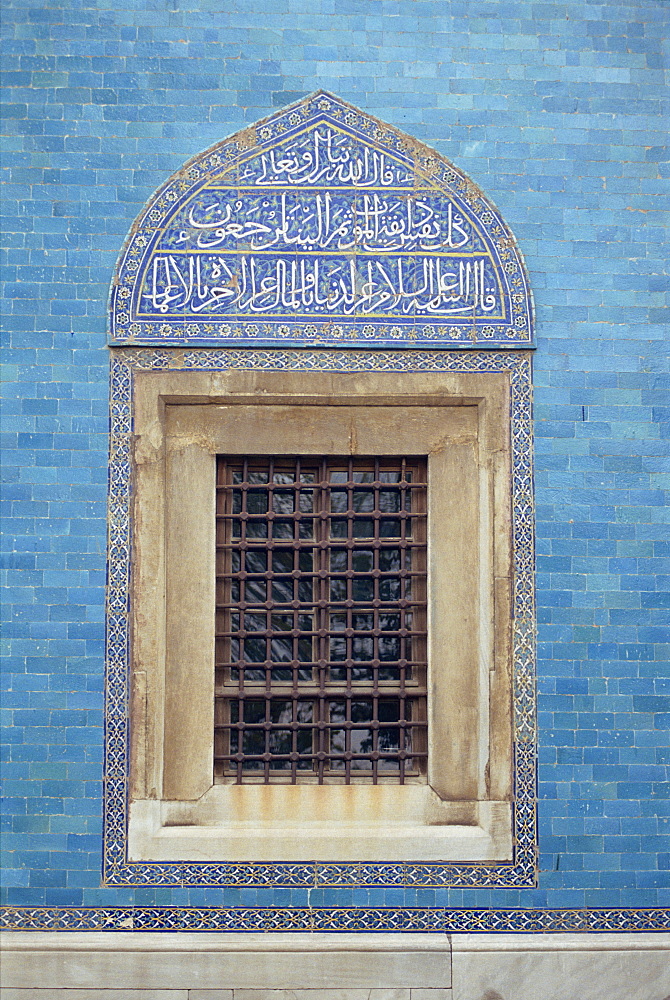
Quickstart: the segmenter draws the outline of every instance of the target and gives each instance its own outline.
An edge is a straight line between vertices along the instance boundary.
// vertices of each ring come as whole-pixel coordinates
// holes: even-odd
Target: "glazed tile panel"
[[[133,227],[117,269],[111,296],[110,343],[383,346],[529,346],[533,332],[528,279],[515,241],[494,207],[469,179],[436,152],[331,95],[319,92],[235,135],[190,161],[157,192]]]
[[[25,907],[0,911],[0,928],[10,930],[113,931],[296,932],[420,932],[450,934],[454,933],[607,932],[670,931],[670,912],[663,908],[629,909],[457,909],[429,908],[246,908],[138,907],[67,908]]]
[[[670,399],[667,355],[667,213],[665,209],[667,90],[663,77],[667,3],[571,2],[568,18],[553,4],[469,5],[457,0],[366,5],[356,0],[251,0],[217,7],[216,17],[201,4],[109,3],[102,9],[65,0],[42,5],[17,0],[3,11],[5,91],[3,129],[4,330],[8,379],[2,417],[6,546],[5,756],[2,763],[5,865],[0,891],[10,925],[38,929],[127,927],[147,920],[168,931],[187,921],[253,929],[295,918],[296,929],[322,918],[333,922],[415,919],[467,930],[659,930],[667,928],[668,877],[668,597],[667,484]],[[427,871],[424,866],[337,866],[326,871],[303,866],[253,870],[216,870],[209,885],[189,866],[136,873],[125,867],[125,622],[129,389],[135,365],[245,365],[245,347],[263,364],[330,366],[349,345],[392,373],[405,347],[415,368],[458,346],[462,365],[533,344],[538,648],[538,804],[523,790],[522,834],[514,866],[503,866],[501,887],[480,882],[494,873],[455,864]],[[112,483],[109,738],[105,749],[110,788],[102,788],[109,419],[108,288],[128,301],[161,219],[170,217],[157,258],[174,257],[187,283],[191,266],[176,254],[190,196],[218,198],[217,227],[191,230],[207,243],[230,207],[229,227],[238,221],[224,170],[258,168],[244,194],[252,214],[261,190],[279,219],[268,247],[248,228],[214,247],[188,245],[186,259],[198,254],[248,258],[264,258],[262,277],[293,291],[293,271],[277,261],[305,261],[305,278],[325,275],[308,240],[316,234],[326,256],[352,255],[340,226],[367,216],[375,243],[362,238],[353,254],[363,266],[354,317],[350,268],[340,275],[338,314],[297,319],[224,309],[226,297],[205,316],[175,299],[166,312],[138,317],[114,298],[114,342],[139,348],[132,361],[120,357],[112,413],[117,441]],[[526,274],[505,221],[524,252],[536,302],[534,339],[508,336],[509,297],[497,296],[506,320],[418,315],[401,307],[447,274],[474,259],[504,282]],[[302,186],[277,182],[297,169],[286,150],[312,127],[368,172],[351,184],[344,165]],[[412,280],[392,317],[367,313],[368,246]],[[531,631],[518,633],[515,704],[518,732],[534,732]],[[407,192],[401,171],[418,179],[412,214],[394,207]],[[535,757],[517,756],[517,781],[534,786]],[[512,307],[529,316],[527,290],[510,284]],[[106,801],[105,870],[119,882],[102,883],[102,802]],[[265,134],[251,125],[281,107]],[[157,264],[157,294],[167,288],[166,264]],[[530,382],[519,376],[514,392],[530,394]],[[516,522],[523,554],[527,519]],[[519,601],[529,604],[522,565]],[[380,179],[392,167],[396,193]],[[170,295],[183,286],[172,267]],[[514,470],[522,490],[529,465]],[[391,294],[378,267],[371,277]],[[530,428],[518,423],[519,449]],[[417,138],[404,148],[401,129]]]

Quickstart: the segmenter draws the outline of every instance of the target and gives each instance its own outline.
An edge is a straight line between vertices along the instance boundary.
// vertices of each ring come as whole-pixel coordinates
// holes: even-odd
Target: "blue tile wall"
[[[6,104],[3,130],[5,397],[2,425],[4,530],[12,537],[3,557],[5,628],[3,899],[8,904],[60,906],[256,906],[643,907],[667,905],[670,894],[668,700],[670,553],[667,498],[670,428],[664,225],[661,201],[669,172],[662,46],[670,9],[664,0],[466,3],[462,0],[111,0],[54,0],[48,5],[6,0],[3,19]],[[520,242],[531,276],[537,312],[535,374],[540,752],[539,887],[525,890],[344,889],[297,889],[118,889],[101,887],[101,789],[108,369],[105,341],[107,293],[116,258],[133,219],[157,186],[189,157],[238,128],[322,87],[434,146],[473,178],[500,209]]]

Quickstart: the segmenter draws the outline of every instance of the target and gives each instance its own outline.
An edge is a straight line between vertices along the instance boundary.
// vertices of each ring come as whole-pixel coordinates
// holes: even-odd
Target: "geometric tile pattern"
[[[270,908],[110,907],[104,908],[8,907],[0,911],[0,929],[22,931],[144,931],[209,932],[418,932],[451,934],[456,933],[629,932],[670,931],[670,910],[658,908],[638,909],[545,909],[343,908]]]

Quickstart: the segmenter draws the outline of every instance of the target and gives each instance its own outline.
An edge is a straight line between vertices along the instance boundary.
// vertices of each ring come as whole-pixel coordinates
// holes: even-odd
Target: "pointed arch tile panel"
[[[287,346],[471,348],[532,348],[533,327],[531,294],[525,267],[514,238],[494,206],[464,174],[442,156],[411,137],[325,92],[318,92],[227,139],[191,160],[162,186],[135,221],[119,260],[110,292],[109,343],[118,345]]]

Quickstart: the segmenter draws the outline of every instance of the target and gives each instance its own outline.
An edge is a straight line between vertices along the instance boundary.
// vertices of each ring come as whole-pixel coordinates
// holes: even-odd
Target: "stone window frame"
[[[512,582],[510,386],[507,372],[465,373],[442,372],[356,373],[217,371],[137,371],[135,375],[134,511],[132,605],[131,797],[128,842],[130,861],[298,862],[503,861],[512,858]],[[258,454],[275,452],[274,439],[292,455],[308,452],[300,420],[277,419],[288,406],[290,415],[316,417],[319,453],[386,454],[390,442],[410,454],[431,454],[433,493],[429,503],[431,675],[442,674],[431,698],[431,772],[426,786],[225,786],[212,784],[209,714],[213,711],[213,605],[185,571],[197,549],[206,580],[208,538],[213,537],[215,453],[230,453],[233,430],[241,450],[250,451],[238,434],[243,424]],[[194,634],[212,634],[212,650],[201,645],[200,682],[194,685],[192,662]],[[458,527],[439,511],[454,494],[459,497]],[[478,628],[460,627],[460,642],[452,641],[463,609]],[[464,500],[463,484],[481,500],[476,516]],[[196,497],[200,517],[192,518],[184,501]],[[443,586],[445,557],[451,569],[450,591]],[[456,669],[465,648],[470,666],[465,672]],[[471,557],[473,539],[478,548],[477,569]],[[390,436],[388,419],[400,415]],[[469,564],[470,577],[454,569]]]

